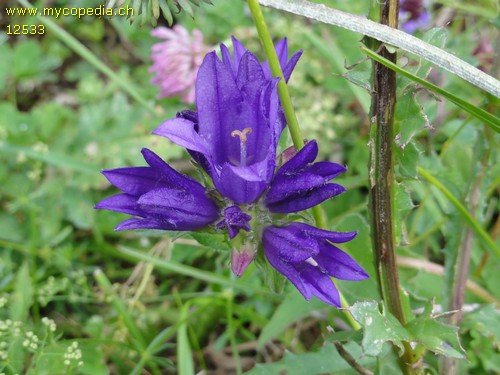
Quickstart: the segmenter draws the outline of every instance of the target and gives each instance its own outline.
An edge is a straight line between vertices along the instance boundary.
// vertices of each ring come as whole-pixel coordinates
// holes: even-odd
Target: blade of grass
[[[161,269],[191,277],[210,283],[217,284],[250,292],[254,292],[264,293],[268,295],[272,295],[272,293],[262,289],[258,289],[252,286],[237,282],[231,280],[213,273],[202,270],[189,266],[170,261],[163,260],[142,252],[122,246],[118,249],[123,253],[136,259],[148,262]]]
[[[403,69],[376,53],[365,47],[361,47],[361,50],[371,58],[398,73],[420,84],[426,88],[446,98],[473,116],[479,119],[486,125],[498,133],[500,133],[500,118],[497,117],[480,108],[437,86]]]
[[[154,113],[154,108],[138,91],[133,85],[125,80],[100,61],[98,57],[74,37],[59,26],[53,21],[47,17],[38,14],[35,18],[36,18],[45,25],[46,28],[51,31],[63,42],[75,52],[101,72],[134,99],[152,113]],[[17,0],[19,4],[26,8],[34,8],[27,0]]]
[[[111,297],[112,304],[122,319],[130,334],[132,343],[141,357],[148,354],[146,350],[146,342],[139,329],[130,315],[124,303],[114,292],[111,283],[104,273],[99,268],[94,272],[94,276],[99,286],[105,293]],[[154,362],[150,361],[150,365],[151,369],[154,374],[159,374],[160,372],[158,368]]]
[[[497,257],[500,257],[500,249],[493,240],[477,221],[475,218],[470,215],[467,208],[463,206],[457,198],[437,179],[427,171],[420,167],[417,168],[420,175],[433,185],[437,187],[453,205],[466,222],[476,234],[483,242],[489,250],[493,252]]]
[[[187,318],[189,311],[189,304],[185,304],[181,309],[180,318],[183,322],[179,327],[177,333],[177,364],[179,375],[194,375],[194,369],[193,356],[191,346],[189,341],[188,332]]]

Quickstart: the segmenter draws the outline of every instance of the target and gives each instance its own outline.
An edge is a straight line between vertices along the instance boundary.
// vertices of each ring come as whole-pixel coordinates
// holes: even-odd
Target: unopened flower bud
[[[233,248],[231,259],[231,270],[237,277],[241,277],[244,272],[249,265],[253,260],[256,253],[256,249],[255,245],[248,243],[244,243],[240,249]]]

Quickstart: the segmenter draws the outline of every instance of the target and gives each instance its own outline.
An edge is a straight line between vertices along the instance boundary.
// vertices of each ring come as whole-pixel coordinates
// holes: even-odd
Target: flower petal
[[[259,61],[255,55],[249,51],[246,51],[242,57],[239,66],[238,73],[236,78],[236,82],[240,90],[247,84],[251,84],[256,82],[261,85],[265,82],[268,82],[265,77],[262,67]]]
[[[287,263],[297,263],[302,262],[309,258],[314,256],[319,253],[319,247],[317,242],[312,238],[305,236],[303,232],[296,230],[292,227],[288,226],[282,227],[271,226],[264,229],[263,238],[263,245],[265,249],[267,248],[280,258],[283,261]]]
[[[268,180],[266,180],[267,170],[265,169],[268,161],[264,160],[263,162],[255,164],[250,167],[237,167],[227,163],[223,165],[219,176],[213,178],[214,184],[219,192],[223,195],[229,198],[238,204],[246,204],[254,202],[263,192],[266,188],[268,184]]]
[[[292,213],[305,210],[320,204],[326,200],[340,194],[346,190],[343,186],[336,184],[325,184],[325,185],[315,188],[309,190],[296,192],[281,200],[272,203],[266,202],[266,205],[270,211],[278,213]]]
[[[368,278],[369,276],[363,268],[350,256],[335,246],[328,244],[321,247],[320,253],[314,258],[319,265],[323,269],[331,276],[337,279],[348,280],[362,280]]]
[[[111,211],[119,212],[128,214],[136,216],[143,216],[143,212],[139,209],[137,205],[137,201],[136,197],[128,194],[118,194],[107,198],[101,201],[97,204],[95,206],[96,209],[105,209]]]
[[[348,232],[336,232],[317,228],[313,226],[303,223],[293,222],[288,225],[288,227],[292,227],[296,230],[302,231],[309,236],[313,236],[320,240],[327,240],[334,243],[344,243],[349,241],[356,237],[358,231]]]
[[[309,164],[313,162],[316,158],[318,153],[318,146],[316,140],[312,140],[305,145],[301,150],[279,169],[276,175],[275,179],[281,178],[287,175],[290,175],[299,171],[304,168]]]
[[[271,265],[279,272],[285,276],[297,289],[305,298],[306,300],[310,300],[312,296],[310,286],[303,281],[299,273],[294,266],[290,264],[285,262],[275,253],[273,248],[269,244],[268,247],[264,246],[264,250],[266,257]]]
[[[321,272],[318,268],[308,264],[301,272],[301,276],[308,285],[311,290],[311,293],[324,302],[332,305],[339,308],[341,307],[340,298],[338,291],[335,285],[331,279],[325,274]]]
[[[187,230],[198,229],[207,225],[214,221],[218,216],[218,210],[214,203],[208,198],[201,194],[194,194],[186,191],[166,188],[162,188],[153,190],[141,196],[137,202],[142,211],[146,212],[148,217],[172,223],[179,227],[177,230]]]
[[[209,154],[207,144],[207,140],[205,140],[195,131],[193,122],[183,118],[174,118],[165,121],[151,133],[153,134],[163,136],[175,143],[189,150],[196,151],[205,154]]]
[[[170,223],[166,222],[162,222],[157,220],[148,218],[149,219],[137,218],[132,218],[124,221],[120,223],[116,226],[114,230],[117,231],[131,230],[140,229],[148,229],[169,230],[176,230],[176,227]]]
[[[156,154],[149,149],[143,148],[141,152],[144,158],[151,168],[158,176],[158,185],[149,187],[148,191],[161,187],[183,188],[190,190],[195,190],[198,192],[203,192],[204,190],[203,186],[195,180],[190,177],[180,173],[175,170]]]
[[[120,168],[102,171],[103,175],[107,178],[109,182],[127,194],[138,196],[143,194],[152,189],[162,186],[161,177],[163,177],[149,167],[127,167],[125,168]]]
[[[336,177],[348,169],[336,163],[328,162],[322,162],[317,162],[309,166],[308,170],[307,168],[308,173],[316,174],[325,178],[325,181],[328,181]]]

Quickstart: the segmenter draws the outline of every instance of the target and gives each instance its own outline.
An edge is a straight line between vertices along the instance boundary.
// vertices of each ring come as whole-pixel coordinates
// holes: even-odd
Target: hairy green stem
[[[370,199],[371,205],[372,239],[375,255],[376,268],[380,291],[383,299],[390,312],[403,324],[407,323],[400,291],[399,276],[395,251],[394,224],[393,210],[394,206],[394,166],[393,162],[394,130],[394,112],[396,101],[396,73],[378,62],[373,62],[373,84],[372,117],[370,164]],[[398,21],[398,0],[386,0],[380,3],[380,22],[391,27],[397,27]],[[409,343],[405,343],[405,351],[400,361],[401,370],[406,374],[412,374],[416,372],[411,365],[415,360],[413,356],[413,351]],[[385,58],[395,63],[398,55],[389,51],[385,46],[380,45],[380,54]]]
[[[261,9],[258,0],[248,0],[248,4],[268,61],[272,75],[280,78],[278,85],[278,92],[280,100],[285,116],[291,137],[296,150],[300,150],[304,145],[296,115],[292,103],[291,99],[278,58]],[[316,206],[311,209],[317,226],[321,228],[325,228],[326,224],[321,206]],[[348,310],[344,310],[346,317],[355,331],[361,327],[357,321],[355,321]],[[341,304],[344,308],[349,306],[344,296],[340,293]]]

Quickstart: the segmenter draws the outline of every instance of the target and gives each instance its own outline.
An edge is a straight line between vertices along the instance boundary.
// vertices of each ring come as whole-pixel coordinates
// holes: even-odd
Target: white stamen
[[[238,136],[240,140],[240,166],[246,166],[247,154],[246,142],[247,140],[247,134],[251,134],[253,129],[249,128],[245,128],[241,131],[237,130],[235,130],[231,132],[231,136],[234,137]]]
[[[319,266],[318,265],[318,263],[311,257],[310,257],[306,259],[305,262],[315,267]]]

